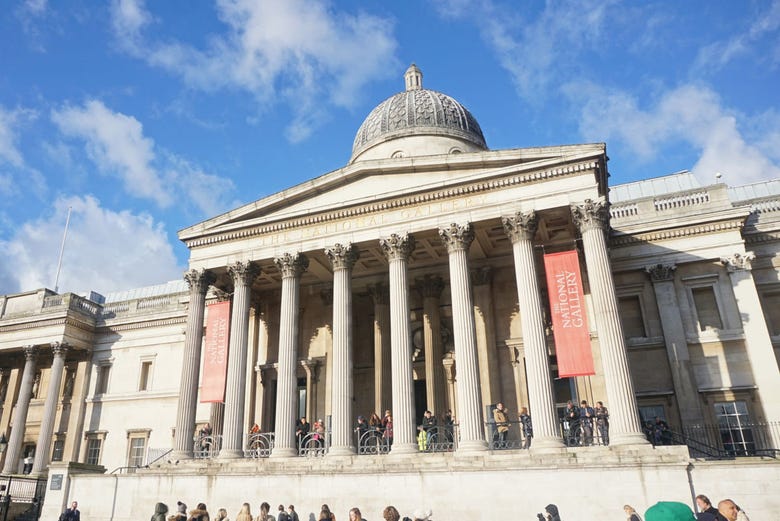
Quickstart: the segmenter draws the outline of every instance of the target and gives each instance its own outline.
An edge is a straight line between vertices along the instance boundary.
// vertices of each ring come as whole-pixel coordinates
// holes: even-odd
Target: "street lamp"
[[[0,455],[2,455],[5,451],[6,450],[8,445],[8,441],[4,433],[0,433]]]

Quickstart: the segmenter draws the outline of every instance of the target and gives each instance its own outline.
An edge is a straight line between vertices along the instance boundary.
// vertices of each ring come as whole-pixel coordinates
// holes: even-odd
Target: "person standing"
[[[168,512],[168,507],[165,503],[159,502],[155,506],[154,513],[152,516],[150,521],[166,521],[166,515]]]
[[[568,429],[567,444],[570,446],[580,445],[580,414],[578,409],[570,399],[567,403],[564,419]]]
[[[625,506],[624,504],[624,513],[625,511],[627,517],[627,521],[641,521],[640,517],[634,508],[630,505],[626,504]]]
[[[580,406],[580,423],[583,436],[583,446],[589,446],[593,444],[593,421],[595,417],[595,412],[593,408],[589,406],[587,400],[582,400]]]
[[[695,501],[698,509],[700,513],[707,513],[717,517],[718,509],[713,506],[709,498],[706,495],[700,494],[696,496]]]
[[[519,419],[522,427],[524,439],[523,445],[522,449],[528,449],[530,448],[533,436],[532,421],[529,413],[527,407],[522,407],[520,413]]]
[[[719,515],[718,519],[724,519],[727,521],[737,521],[738,513],[739,511],[737,506],[733,500],[729,499],[724,499],[718,503],[718,511]]]
[[[506,441],[509,428],[509,424],[507,415],[507,411],[504,407],[503,403],[499,402],[493,411],[493,415],[497,431],[497,448],[501,449],[506,448]]]
[[[280,504],[278,507],[278,511],[276,519],[278,521],[290,521],[290,518],[288,514],[285,510],[284,504]]]
[[[422,428],[425,432],[426,438],[426,447],[430,448],[431,446],[432,439],[436,433],[436,420],[431,411],[427,409],[424,413],[424,416],[422,420]]]
[[[297,442],[298,449],[300,450],[304,439],[310,432],[310,425],[305,417],[301,417],[296,423],[296,431],[295,431]]]
[[[80,521],[80,512],[78,509],[78,501],[72,501],[70,508],[66,509],[60,516],[59,521]]]
[[[601,441],[601,444],[605,446],[609,445],[609,414],[607,408],[604,406],[602,401],[597,401],[595,409],[596,424]]]
[[[291,521],[299,521],[299,517],[295,509],[294,504],[293,506],[292,504],[288,506],[288,516],[290,520]]]
[[[382,420],[383,430],[384,428],[383,435],[386,444],[390,447],[393,443],[393,419],[390,410],[387,410]]]

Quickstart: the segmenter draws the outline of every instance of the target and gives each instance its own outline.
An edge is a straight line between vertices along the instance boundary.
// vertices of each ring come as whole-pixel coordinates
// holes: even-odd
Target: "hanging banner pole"
[[[587,320],[581,274],[577,252],[574,250],[544,255],[544,259],[555,343],[559,377],[569,377],[591,375],[595,374],[589,331]]]

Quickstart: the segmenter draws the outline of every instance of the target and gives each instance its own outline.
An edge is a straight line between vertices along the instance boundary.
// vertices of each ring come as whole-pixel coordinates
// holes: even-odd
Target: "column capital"
[[[215,282],[216,278],[213,272],[205,269],[198,270],[192,269],[185,272],[183,276],[184,279],[187,283],[191,291],[203,295],[207,293],[209,286]]]
[[[39,352],[38,346],[32,345],[24,345],[23,348],[24,357],[27,362],[36,360]]]
[[[674,279],[674,273],[678,267],[674,264],[659,264],[647,266],[643,269],[649,276],[652,283],[671,281]]]
[[[367,290],[375,305],[389,305],[390,299],[389,287],[383,283],[379,283],[367,286]]]
[[[286,278],[298,277],[309,267],[309,259],[302,253],[286,253],[281,256],[274,258],[274,262],[281,273],[283,279]]]
[[[350,271],[359,257],[359,250],[351,242],[344,245],[337,243],[333,247],[325,249],[324,252],[329,259],[334,269],[334,270],[345,269]]]
[[[510,239],[512,243],[522,240],[532,240],[538,228],[538,218],[535,211],[521,212],[520,211],[511,216],[501,218],[502,223],[505,233]]]
[[[593,229],[601,230],[607,232],[609,225],[609,204],[603,196],[595,200],[591,199],[587,199],[582,203],[576,203],[570,205],[573,220],[581,233]]]
[[[416,247],[414,236],[410,234],[405,234],[401,235],[393,233],[387,238],[379,238],[380,247],[388,262],[395,260],[407,260]]]
[[[422,297],[424,298],[428,297],[439,298],[445,286],[443,279],[438,276],[426,275],[422,278],[415,279],[415,287]]]
[[[59,357],[63,358],[66,356],[69,346],[66,342],[53,341],[50,344],[52,352],[55,357]]]
[[[755,258],[755,254],[752,252],[746,252],[745,254],[735,253],[729,257],[723,257],[719,260],[726,268],[729,273],[742,270],[749,271],[752,269],[752,262]]]
[[[456,251],[464,250],[468,250],[475,237],[472,223],[469,222],[462,225],[456,223],[452,223],[447,227],[439,229],[439,234],[447,249],[448,253],[452,253]]]
[[[249,261],[246,262],[238,261],[227,266],[228,272],[236,285],[242,283],[248,286],[251,286],[255,279],[261,272],[260,268],[256,263]]]
[[[305,359],[300,361],[300,364],[303,368],[307,375],[313,383],[317,382],[319,378],[319,370],[321,363],[319,360]]]

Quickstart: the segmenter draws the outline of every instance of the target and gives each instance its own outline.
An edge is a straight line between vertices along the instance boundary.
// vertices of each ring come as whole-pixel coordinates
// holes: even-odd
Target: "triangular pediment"
[[[378,160],[355,163],[246,205],[180,231],[179,238],[186,241],[211,234],[240,229],[246,226],[256,226],[288,221],[345,208],[392,199],[401,196],[440,190],[480,180],[488,180],[521,172],[553,169],[561,166],[604,156],[604,144],[589,144],[519,149],[462,154]]]

